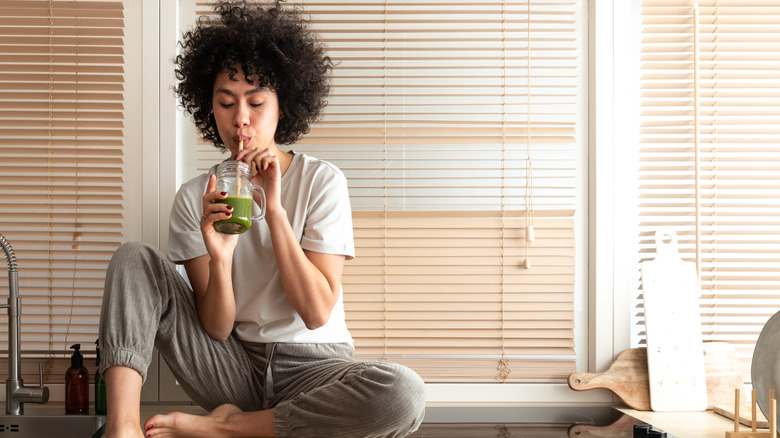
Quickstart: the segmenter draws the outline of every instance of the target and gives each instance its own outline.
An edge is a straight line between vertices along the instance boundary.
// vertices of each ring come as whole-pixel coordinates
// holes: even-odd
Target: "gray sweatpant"
[[[227,402],[247,411],[275,408],[274,428],[278,437],[337,437],[342,438],[403,437],[416,430],[423,419],[425,402],[424,385],[420,377],[410,369],[387,361],[357,362],[353,356],[353,348],[348,344],[303,344],[283,343],[265,344],[244,342],[232,335],[227,341],[217,341],[207,335],[198,318],[194,293],[166,256],[150,245],[135,242],[122,245],[115,253],[108,268],[100,322],[101,373],[110,367],[118,365],[136,369],[145,380],[154,347],[158,349],[187,394],[200,406],[209,410]]]

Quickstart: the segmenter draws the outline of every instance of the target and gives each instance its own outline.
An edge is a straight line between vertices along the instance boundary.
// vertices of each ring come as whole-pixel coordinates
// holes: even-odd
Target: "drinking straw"
[[[236,176],[237,180],[237,186],[236,196],[240,196],[241,186],[240,170],[240,166],[241,165],[237,164]],[[243,150],[243,146],[244,140],[240,140],[239,143],[238,150],[239,152]]]

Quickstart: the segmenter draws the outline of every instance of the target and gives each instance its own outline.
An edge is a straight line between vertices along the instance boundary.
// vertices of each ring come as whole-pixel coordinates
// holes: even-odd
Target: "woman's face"
[[[280,112],[276,93],[267,87],[260,87],[247,82],[242,69],[238,67],[238,71],[232,80],[226,72],[218,74],[215,81],[213,93],[213,110],[219,135],[233,156],[238,150],[239,142],[243,140],[243,149],[256,149],[277,148],[274,139]]]

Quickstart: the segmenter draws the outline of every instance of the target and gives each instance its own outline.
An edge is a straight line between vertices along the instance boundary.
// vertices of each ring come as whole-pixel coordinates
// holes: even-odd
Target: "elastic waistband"
[[[267,351],[273,346],[276,355],[281,355],[313,359],[341,357],[350,358],[354,358],[354,346],[349,343],[289,343],[285,342],[269,343],[261,343],[241,341],[245,348],[249,351],[259,353],[263,352],[268,357]]]

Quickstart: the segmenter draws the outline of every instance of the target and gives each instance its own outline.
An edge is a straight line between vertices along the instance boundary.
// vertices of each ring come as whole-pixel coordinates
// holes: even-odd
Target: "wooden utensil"
[[[739,410],[739,420],[741,424],[748,427],[752,426],[751,404],[743,402]],[[735,407],[732,402],[732,405],[724,405],[716,404],[713,408],[714,413],[718,414],[733,421],[735,414]],[[759,410],[756,414],[757,427],[763,429],[769,429],[769,422]]]
[[[597,373],[573,373],[569,375],[568,382],[570,388],[577,391],[601,388],[610,390],[622,400],[628,406],[637,410],[650,410],[650,400],[646,348],[635,348],[625,350],[619,354],[615,360],[605,372]]]
[[[733,405],[735,388],[740,390],[742,404],[746,402],[744,383],[744,378],[736,352],[731,344],[723,342],[704,343],[704,359],[708,401],[708,410],[713,410],[715,405]]]
[[[622,351],[604,373],[573,373],[569,375],[568,382],[570,388],[577,391],[593,389],[609,389],[627,405],[635,410],[651,411],[646,348],[634,348]],[[744,395],[744,380],[734,348],[729,343],[717,342],[703,343],[708,400],[708,409],[712,409],[715,404],[733,404],[734,390],[739,387]]]
[[[655,411],[703,411],[707,409],[707,398],[706,375],[703,354],[702,330],[700,312],[698,276],[695,263],[682,260],[678,251],[678,239],[675,230],[663,228],[655,232],[656,248],[656,258],[641,263],[641,275],[643,292],[650,399],[651,408]]]

